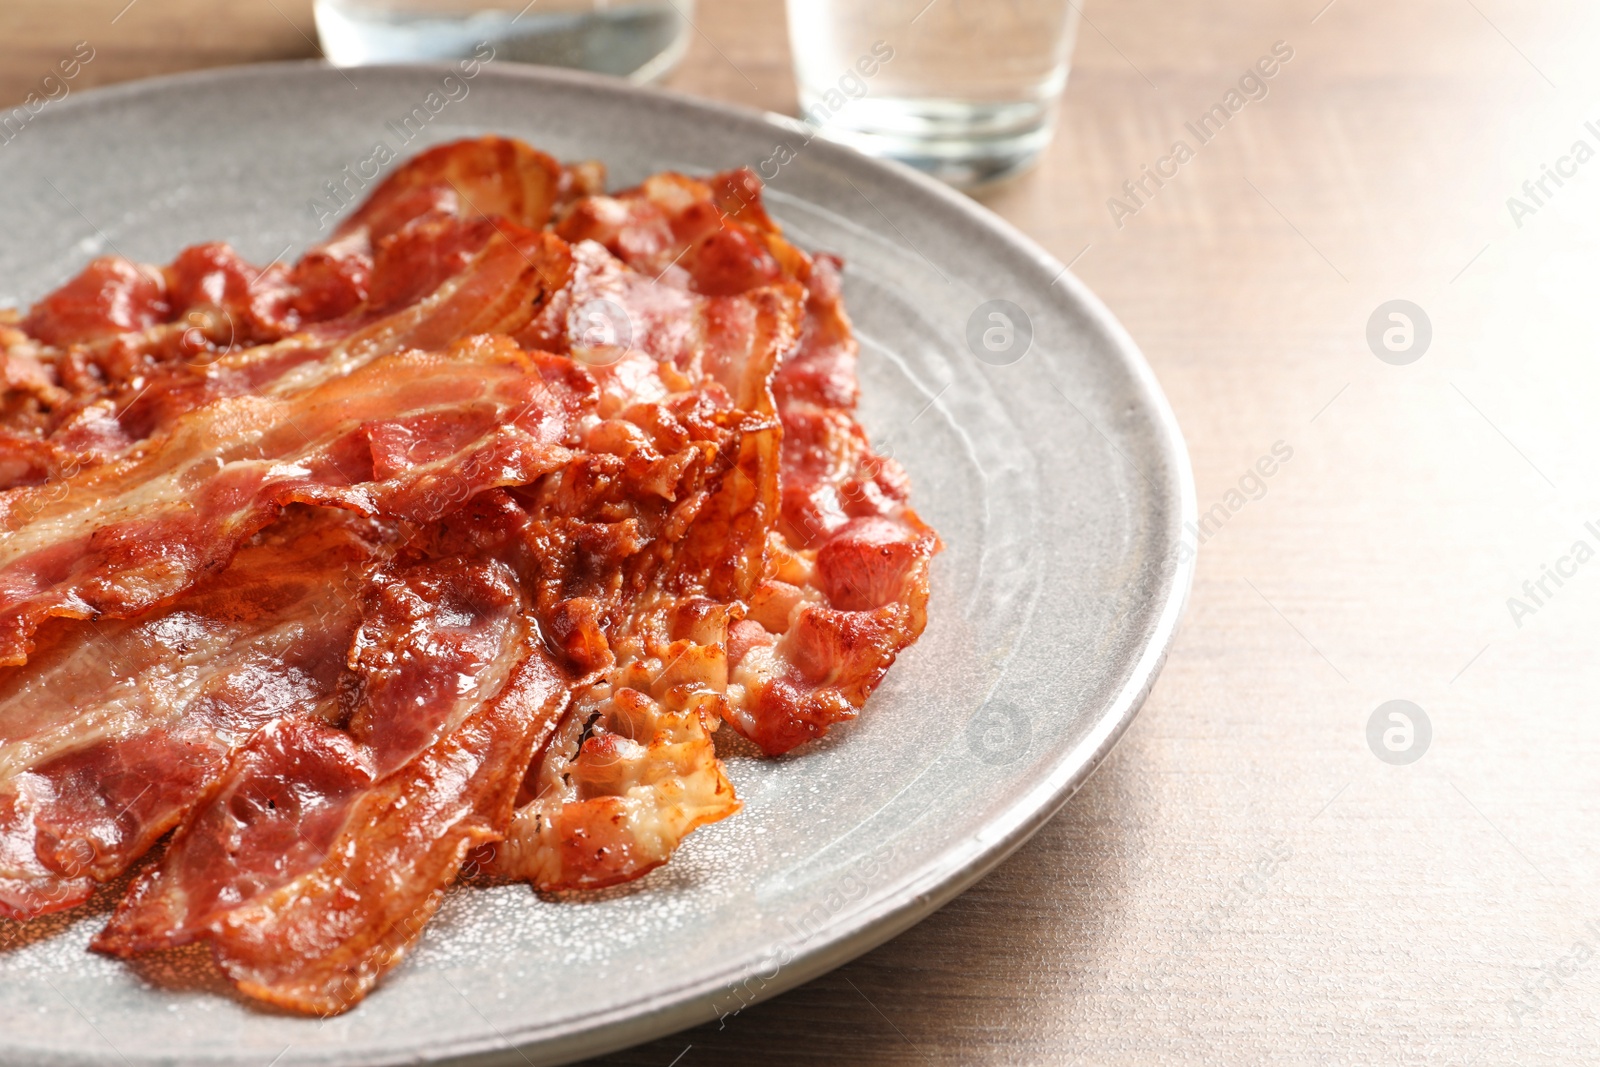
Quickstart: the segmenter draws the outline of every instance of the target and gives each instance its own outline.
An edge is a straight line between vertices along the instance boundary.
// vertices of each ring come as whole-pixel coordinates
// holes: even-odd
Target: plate
[[[364,194],[382,157],[489,131],[523,138],[563,159],[602,159],[618,188],[665,168],[697,172],[749,165],[769,180],[769,207],[799,245],[844,256],[846,302],[861,335],[862,418],[876,444],[910,469],[915,507],[942,534],[925,637],[897,663],[859,721],[783,759],[728,758],[744,811],[692,835],[672,862],[636,883],[573,900],[540,899],[525,887],[455,890],[409,959],[356,1011],[323,1022],[272,1014],[229,996],[198,948],[126,965],[85,951],[113,896],[26,926],[0,923],[0,1062],[10,1065],[335,1065],[558,1063],[610,1050],[732,1013],[827,971],[906,929],[974,882],[1035,831],[1082,782],[1131,721],[1162,664],[1192,578],[1193,482],[1180,432],[1138,348],[1099,301],[1056,261],[986,210],[924,177],[815,139],[791,121],[589,76],[488,63],[468,78],[448,67],[333,69],[317,64],[273,64],[165,78],[79,95],[48,106],[0,150],[0,305],[29,303],[105,252],[163,264],[186,244],[225,238],[258,264],[291,256],[326,233],[332,209]]]

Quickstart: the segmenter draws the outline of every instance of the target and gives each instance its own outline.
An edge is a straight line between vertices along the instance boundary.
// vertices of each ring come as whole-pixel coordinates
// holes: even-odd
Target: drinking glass
[[[803,117],[825,135],[876,155],[892,157],[961,187],[972,188],[1007,178],[1031,165],[1052,137],[1057,101],[1066,83],[1079,15],[1075,0],[787,0],[788,22]]]
[[[481,42],[493,44],[496,59],[578,68],[650,82],[674,68],[686,49],[695,0],[506,0],[316,0],[314,9],[319,38],[326,57],[337,66],[469,58]]]

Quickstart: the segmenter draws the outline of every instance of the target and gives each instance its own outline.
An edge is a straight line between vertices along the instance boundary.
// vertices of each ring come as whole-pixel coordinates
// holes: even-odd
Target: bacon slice
[[[599,888],[638,878],[667,861],[689,831],[734,814],[740,806],[711,740],[722,712],[726,682],[726,607],[711,601],[655,594],[635,605],[612,639],[617,664],[602,683],[584,690],[529,776],[531,799],[517,810],[504,841],[480,857],[486,873],[494,877],[527,881],[542,892]]]
[[[778,441],[768,380],[779,356],[793,344],[801,307],[794,286],[759,289],[740,297],[710,298],[665,287],[619,263],[592,241],[576,247],[571,307],[607,299],[628,318],[636,349],[598,371],[602,412],[626,392],[724,389],[749,411],[751,431],[717,451],[717,484],[683,535],[650,578],[636,583],[647,592],[608,602],[615,622],[606,632],[615,661],[603,681],[579,694],[566,721],[529,776],[531,799],[520,808],[504,842],[482,861],[492,876],[525,880],[543,891],[597,888],[637,878],[665,862],[690,831],[737,811],[738,804],[711,738],[726,709],[728,627],[734,603],[752,594],[763,570],[767,534],[776,520]],[[547,500],[540,510],[560,509]]]
[[[585,187],[592,180],[587,173],[570,174],[553,158],[518,140],[491,135],[439,145],[411,158],[381,183],[335,231],[335,239],[360,233],[373,245],[423,216],[447,213],[465,219],[500,218],[535,230],[544,226],[557,202],[575,183]]]
[[[486,487],[527,483],[573,458],[564,444],[592,388],[586,375],[561,359],[528,357],[503,337],[464,341],[445,354],[407,353],[388,357],[286,399],[250,396],[222,400],[181,418],[150,450],[52,485],[0,493],[0,521],[12,529],[0,547],[0,665],[25,662],[34,629],[48,616],[127,618],[181,593],[205,574],[225,566],[236,547],[291,502],[315,503],[423,521],[434,519]]]
[[[0,487],[32,484],[64,469],[79,470],[120,454],[184,413],[218,399],[263,391],[290,392],[315,381],[349,373],[374,358],[406,348],[442,349],[458,338],[479,333],[511,333],[521,328],[568,279],[570,263],[565,242],[509,224],[451,222],[429,229],[426,242],[407,229],[383,246],[375,286],[381,295],[395,288],[386,279],[403,277],[406,299],[358,309],[332,321],[316,323],[278,342],[245,347],[225,312],[205,311],[202,325],[164,324],[135,335],[118,335],[105,343],[51,354],[19,333],[0,330],[0,343],[6,344],[7,397],[17,414],[0,422]],[[202,341],[217,348],[197,358],[193,347]]]
[[[272,369],[293,353],[314,360],[352,331],[369,332],[376,319],[409,307],[464,270],[494,238],[516,247],[526,262],[540,265],[525,246],[559,201],[596,187],[600,175],[593,164],[568,170],[520,142],[490,137],[438,147],[402,165],[328,241],[312,248],[292,267],[274,263],[258,270],[224,243],[210,243],[187,248],[165,269],[134,263],[117,256],[103,257],[35,305],[18,330],[0,331],[8,373],[0,383],[0,431],[44,434],[83,463],[98,461],[143,438],[179,409],[260,386],[261,379],[240,384],[237,374],[208,374],[209,365],[234,353],[294,338],[271,359],[247,361],[251,367]],[[54,396],[14,413],[12,397],[28,397],[8,371],[30,361]],[[0,449],[0,488],[38,481],[50,471],[38,462],[19,467]],[[512,332],[516,323],[483,322],[436,335],[435,348],[472,332]],[[561,284],[560,270],[544,273],[550,288]],[[163,398],[172,392],[191,399],[186,405]]]
[[[509,561],[520,553],[503,494],[493,493],[473,505],[479,519],[453,537],[420,533],[412,539],[435,543],[432,555],[409,543],[394,562],[380,567],[353,593],[363,605],[342,691],[360,698],[340,716],[293,712],[265,726],[238,752],[206,801],[189,816],[161,863],[137,881],[95,946],[120,955],[200,939],[210,940],[219,962],[247,993],[297,1010],[325,1013],[349,1007],[398,959],[423,926],[468,849],[498,833],[532,748],[558,715],[571,680],[549,663],[519,575]]]
[[[703,182],[671,171],[653,175],[636,188],[611,196],[594,195],[578,200],[566,209],[554,229],[569,241],[595,240],[636,269],[668,285],[714,296],[730,296],[804,277],[807,257],[782,238],[781,232],[762,206],[760,180],[747,168],[715,175]]]
[[[769,419],[776,410],[769,382],[781,357],[795,345],[800,329],[804,290],[792,283],[760,287],[733,297],[709,297],[664,285],[628,267],[596,243],[587,240],[572,249],[572,284],[519,336],[523,343],[573,354],[578,360],[611,369],[600,376],[602,393],[646,390],[653,396],[720,385],[740,409]],[[738,451],[723,458],[743,475],[726,483],[718,505],[735,530],[712,532],[696,551],[702,565],[713,572],[706,592],[725,600],[742,599],[751,593],[763,567],[765,535],[777,520],[778,429],[775,425],[762,435],[743,438]],[[631,339],[630,359],[611,348],[592,348],[574,341],[584,336],[583,309],[604,305],[607,315],[620,316]],[[739,546],[737,551],[724,551],[725,543]]]
[[[327,1015],[353,1007],[415,940],[473,847],[496,839],[509,814],[522,768],[566,701],[570,678],[549,662],[532,627],[503,642],[498,658],[510,676],[492,699],[480,700],[421,755],[387,778],[376,776],[371,752],[349,734],[309,720],[288,720],[269,728],[241,755],[215,799],[174,844],[162,866],[136,884],[94,946],[119,955],[202,937],[210,941],[219,964],[246,994],[295,1011]]]
[[[389,538],[383,527],[348,513],[296,509],[242,550],[227,570],[203,583],[174,607],[130,621],[58,624],[26,667],[0,671],[0,912],[21,919],[81,902],[95,882],[118,876],[181,819],[225,766],[229,754],[263,725],[289,712],[335,717],[346,654],[357,627],[360,573]]]
[[[168,379],[202,374],[205,367],[226,353],[278,341],[303,328],[347,315],[363,302],[370,263],[359,269],[359,281],[344,278],[340,295],[330,294],[334,271],[311,265],[320,253],[314,251],[292,269],[276,263],[261,270],[245,262],[227,244],[213,243],[187,248],[165,269],[105,256],[34,306],[11,345],[38,358],[58,391],[40,428],[65,447],[114,449],[118,443],[102,424],[151,388]]]
[[[674,174],[655,175],[634,191],[577,202],[557,226],[566,237],[598,240],[631,265],[700,293],[727,295],[789,279],[806,287],[804,329],[799,344],[778,368],[772,386],[784,433],[780,479],[783,497],[782,541],[773,544],[773,574],[750,601],[750,617],[735,624],[731,648],[730,725],[771,754],[783,753],[856,715],[900,651],[916,640],[924,626],[930,562],[939,540],[906,504],[908,482],[896,462],[874,454],[855,416],[857,348],[840,298],[837,260],[809,257],[789,244],[761,205],[759,181],[747,169],[713,176],[707,183]]]
[[[730,724],[768,753],[777,754],[824,734],[830,725],[856,717],[899,653],[919,638],[925,626],[931,559],[940,547],[937,537],[908,505],[909,481],[898,464],[875,453],[854,414],[857,348],[840,300],[836,262],[821,256],[810,266],[805,331],[798,347],[779,369],[773,385],[783,426],[781,546],[774,546],[778,569],[750,600],[750,617],[737,625]]]
[[[223,243],[209,243],[187,248],[165,270],[113,256],[97,258],[80,274],[38,302],[20,325],[27,335],[58,348],[118,339],[182,319],[185,313],[207,308],[225,312],[240,346],[280,339],[303,325],[344,315],[366,300],[375,260],[382,260],[383,242],[422,220],[505,220],[534,231],[545,225],[558,198],[592,181],[581,173],[569,173],[548,156],[520,142],[493,136],[439,146],[404,163],[339,227],[329,241],[314,247],[292,268],[274,264],[258,270]]]
[[[365,609],[349,653],[349,665],[360,684],[361,702],[348,722],[330,723],[314,716],[296,715],[270,724],[237,753],[221,785],[185,827],[160,868],[134,888],[100,945],[130,950],[183,943],[207,928],[220,912],[298,876],[318,863],[362,796],[454,730],[505,686],[538,640],[514,572],[502,562],[470,559],[418,562],[375,576],[364,591]]]
[[[443,350],[464,336],[515,333],[564,284],[571,267],[566,245],[548,236],[507,226],[492,234],[464,265],[417,302],[379,313],[363,310],[345,318],[320,325],[280,342],[225,355],[203,366],[169,364],[165,376],[149,380],[116,414],[126,439],[120,446],[142,438],[183,414],[216,400],[253,393],[288,395],[351,373],[379,357],[406,349]]]
[[[653,510],[637,491],[615,498],[642,529],[657,529],[653,553],[634,555],[625,567],[580,565],[559,569],[540,597],[546,603],[574,605],[587,628],[586,644],[603,645],[607,655],[602,680],[579,691],[563,725],[528,775],[527,800],[517,811],[504,842],[479,859],[491,877],[528,881],[540,890],[599,888],[638,877],[666,861],[689,831],[732,814],[739,806],[713,744],[726,682],[727,607],[696,592],[716,573],[704,567],[705,546],[717,538],[727,559],[749,552],[728,512],[750,496],[733,485],[750,471],[728,466],[727,457],[740,455],[744,447],[709,431],[719,422],[738,427],[742,441],[772,442],[771,424],[762,417],[728,411],[725,421],[708,416],[703,395],[687,394],[668,404],[623,412],[626,425],[649,431],[657,444],[700,441],[698,494],[674,493]],[[538,545],[554,540],[544,528],[562,529],[571,513],[592,509],[593,491],[584,487],[579,467],[547,479],[528,500]],[[653,450],[634,436],[596,430],[590,445],[624,444],[631,461],[650,460]]]
[[[1,320],[0,349],[30,341],[27,351],[41,360],[48,383],[82,406],[125,389],[140,390],[151,376],[185,364],[203,367],[222,354],[282,340],[297,331],[337,319],[356,326],[415,302],[461,270],[497,232],[508,242],[544,226],[557,203],[596,188],[600,179],[595,164],[566,169],[544,154],[508,138],[486,137],[437,147],[401,165],[327,241],[308,250],[293,267],[275,263],[256,269],[226,244],[215,242],[189,247],[164,269],[115,256],[101,257],[34,306],[26,317]],[[18,429],[13,419],[0,417],[0,428]]]
[[[417,938],[473,848],[497,838],[508,819],[522,768],[566,701],[570,679],[548,661],[544,650],[531,646],[508,687],[396,776],[362,798],[328,850],[326,862],[249,905],[229,912],[212,935],[212,947],[222,968],[246,994],[295,1011],[327,1015],[346,1010],[361,999]]]

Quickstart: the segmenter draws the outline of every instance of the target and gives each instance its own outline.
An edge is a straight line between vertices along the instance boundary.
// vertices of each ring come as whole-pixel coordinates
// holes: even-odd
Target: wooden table
[[[909,933],[828,976],[733,1018],[610,1057],[607,1064],[882,1063],[1595,1063],[1600,975],[1600,561],[1576,562],[1574,542],[1600,547],[1597,270],[1600,243],[1600,163],[1569,159],[1575,140],[1600,150],[1600,12],[1579,0],[1520,5],[1508,0],[1130,0],[1089,5],[1059,135],[1042,167],[985,201],[1075,268],[1141,342],[1186,430],[1203,510],[1225,505],[1205,542],[1187,618],[1153,697],[1117,751],[1056,820],[988,879]],[[72,89],[190,67],[315,54],[307,0],[150,0],[79,3],[9,0],[0,12],[0,99],[12,103],[80,38],[96,50]],[[785,36],[777,0],[702,0],[695,43],[675,87],[781,111],[794,107]],[[1169,146],[1279,40],[1294,58],[1137,212],[1115,224],[1106,202]],[[1368,717],[1394,698],[1420,705],[1433,727],[1426,754],[1408,766],[1384,763],[1367,744]],[[1365,337],[1374,311],[1396,298],[1421,306],[1432,327],[1427,351],[1405,366],[1379,360]],[[1268,480],[1249,472],[1278,443],[1293,454]],[[1576,174],[1531,199],[1544,163]]]

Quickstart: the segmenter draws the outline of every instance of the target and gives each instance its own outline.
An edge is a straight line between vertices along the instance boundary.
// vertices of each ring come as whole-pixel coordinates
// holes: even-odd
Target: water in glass
[[[1049,141],[1053,130],[1056,101],[1065,85],[1079,12],[1073,0],[788,0],[788,19],[803,116],[829,136],[875,154],[894,157],[960,186],[971,187],[1006,178],[1029,165]]]

